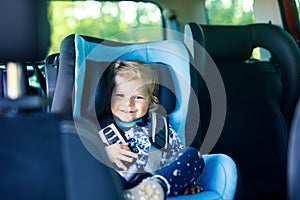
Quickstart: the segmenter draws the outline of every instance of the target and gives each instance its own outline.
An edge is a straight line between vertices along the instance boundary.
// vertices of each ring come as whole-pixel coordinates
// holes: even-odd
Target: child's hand
[[[192,184],[190,185],[184,190],[183,194],[185,195],[198,193],[202,191],[203,191],[203,187],[199,185]]]
[[[128,144],[128,143],[124,144],[113,144],[105,147],[106,152],[110,160],[114,163],[120,168],[124,170],[127,170],[127,168],[124,164],[123,161],[130,162],[130,163],[134,161],[134,159],[138,157],[138,154],[134,153],[129,149]]]

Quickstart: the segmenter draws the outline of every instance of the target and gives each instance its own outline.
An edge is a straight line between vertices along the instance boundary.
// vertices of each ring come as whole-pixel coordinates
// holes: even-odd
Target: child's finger
[[[134,153],[130,151],[127,155],[131,157],[136,159],[137,157],[138,159],[138,154],[136,153]]]
[[[115,163],[117,166],[118,167],[124,170],[127,170],[127,168],[123,163],[121,160],[117,160]]]
[[[190,187],[190,194],[194,194],[195,192],[195,186],[194,185]]]
[[[199,193],[199,192],[203,191],[203,187],[199,185],[193,185],[195,184],[191,185],[185,189],[183,193],[184,195],[191,194]]]
[[[203,191],[203,187],[199,185],[197,185],[196,188],[196,192],[199,193],[199,192]]]
[[[120,153],[124,155],[128,156],[132,158],[137,158],[138,156],[138,154],[133,152],[129,149],[128,150],[122,149],[121,149]]]
[[[120,154],[118,157],[118,159],[122,161],[133,162],[133,158],[131,157],[129,157],[125,155]]]

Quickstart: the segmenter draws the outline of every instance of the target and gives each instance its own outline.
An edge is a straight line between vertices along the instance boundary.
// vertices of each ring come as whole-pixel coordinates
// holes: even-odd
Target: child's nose
[[[134,106],[134,102],[133,98],[128,98],[127,102],[127,106]]]

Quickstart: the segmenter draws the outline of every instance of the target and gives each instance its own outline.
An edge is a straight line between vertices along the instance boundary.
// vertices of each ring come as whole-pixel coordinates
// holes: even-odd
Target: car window
[[[243,25],[248,24],[255,23],[255,20],[253,6],[253,0],[206,0],[205,3],[208,24],[215,25]],[[257,47],[253,50],[252,54],[251,59],[260,60],[270,60],[271,56],[270,52],[266,49]]]
[[[253,0],[206,0],[205,3],[208,24],[221,25],[239,25],[253,23],[255,22],[253,8]]]
[[[131,30],[152,27],[162,27],[163,25],[161,11],[157,5],[152,3],[134,2],[130,1],[112,2],[107,1],[103,2],[95,1],[87,1],[83,2],[77,1],[50,1],[48,10],[51,29],[51,46],[48,54],[59,52],[59,46],[62,39],[68,35],[74,33],[91,36],[104,39],[110,39],[118,41],[128,42],[151,41],[161,40],[163,37],[162,29],[157,29],[162,31],[155,34],[149,31],[145,31],[138,35],[131,35],[129,34],[125,37],[118,37],[118,34]]]

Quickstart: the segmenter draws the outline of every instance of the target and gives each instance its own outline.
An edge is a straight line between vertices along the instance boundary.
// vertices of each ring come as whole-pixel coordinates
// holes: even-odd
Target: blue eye
[[[117,93],[117,94],[114,95],[121,98],[125,97],[124,96],[124,94]]]
[[[143,100],[145,98],[142,96],[136,96],[132,99],[137,100]]]

